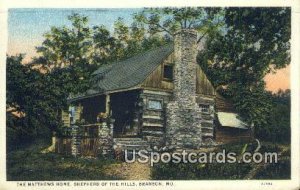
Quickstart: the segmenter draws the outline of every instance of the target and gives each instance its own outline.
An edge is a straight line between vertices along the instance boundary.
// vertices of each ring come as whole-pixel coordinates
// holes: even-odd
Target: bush
[[[266,124],[262,126],[256,126],[255,129],[255,133],[256,137],[262,140],[266,141],[270,141],[276,143],[285,143],[289,144],[290,142],[291,131],[290,128],[290,111],[291,113],[290,104],[290,92],[291,91],[288,90],[284,91],[280,91],[272,96],[273,100],[273,105],[271,111],[270,109],[269,115],[267,119],[267,124]]]

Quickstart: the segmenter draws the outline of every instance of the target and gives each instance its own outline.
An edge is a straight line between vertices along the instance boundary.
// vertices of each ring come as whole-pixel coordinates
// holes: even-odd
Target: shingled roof
[[[173,52],[173,44],[168,45],[164,46],[153,49],[147,51],[127,59],[122,61],[116,62],[106,65],[102,66],[93,73],[96,83],[86,92],[82,94],[71,97],[70,96],[70,100],[75,100],[102,94],[111,92],[119,90],[132,88],[137,86],[141,83],[161,64],[163,60]]]

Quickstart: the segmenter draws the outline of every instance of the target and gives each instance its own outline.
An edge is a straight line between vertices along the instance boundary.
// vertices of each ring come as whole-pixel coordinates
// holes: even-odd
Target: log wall
[[[174,63],[174,55],[173,53],[167,57],[145,80],[142,84],[141,86],[146,89],[152,89],[157,90],[159,89],[163,91],[167,91],[171,92],[173,90],[174,86],[174,85],[173,81],[167,80],[163,78],[163,73],[164,65],[173,65]],[[199,94],[210,96],[214,96],[216,95],[216,91],[204,72],[203,72],[201,68],[197,63],[196,68],[196,93]]]
[[[215,131],[215,139],[217,143],[221,144],[225,143],[238,142],[247,142],[253,140],[253,137],[250,129],[241,129],[229,127],[224,127],[218,126]]]
[[[62,110],[61,114],[63,125],[67,127],[70,127],[70,118],[69,111]],[[81,115],[83,110],[83,108],[80,104],[73,107],[75,107],[75,121],[79,121],[81,119]],[[69,108],[71,107],[70,105]]]
[[[165,122],[165,108],[170,99],[171,93],[170,93],[159,91],[144,90],[141,94],[140,97],[142,99],[143,103],[142,121],[141,124],[141,136],[151,144],[149,145],[157,146],[161,146],[164,144],[165,130],[166,125]],[[160,101],[162,106],[162,109],[150,109],[149,106],[149,101],[150,101],[153,100]]]

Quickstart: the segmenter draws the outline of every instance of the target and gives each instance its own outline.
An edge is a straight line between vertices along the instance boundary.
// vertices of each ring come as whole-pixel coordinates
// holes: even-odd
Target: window
[[[163,74],[163,78],[167,80],[173,80],[173,65],[164,65]]]
[[[200,104],[199,106],[202,112],[205,113],[210,113],[210,106],[205,104]]]
[[[148,109],[157,110],[161,110],[162,108],[162,101],[160,100],[148,100]]]

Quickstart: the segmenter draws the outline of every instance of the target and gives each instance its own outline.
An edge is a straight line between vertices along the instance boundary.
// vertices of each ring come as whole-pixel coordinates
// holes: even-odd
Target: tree
[[[271,95],[272,103],[271,109],[268,110],[267,118],[268,124],[262,127],[260,127],[255,130],[256,134],[257,137],[265,141],[270,141],[276,143],[290,143],[291,130],[290,123],[290,115],[291,111],[290,109],[291,103],[290,90],[279,90],[278,92]]]
[[[220,28],[224,25],[224,21],[223,17],[224,13],[223,9],[219,8],[211,8],[189,7],[184,8],[145,8],[142,12],[135,15],[135,19],[138,23],[142,23],[147,25],[150,34],[163,33],[169,37],[172,38],[175,32],[176,32],[180,29],[193,29],[197,30],[199,34],[198,43],[208,35],[206,34],[211,34],[219,32]]]
[[[116,45],[117,47],[115,52],[116,58],[114,59],[118,60],[128,58],[138,53],[140,53],[149,49],[150,49],[161,46],[170,42],[170,38],[167,37],[167,36],[155,33],[152,33],[149,29],[145,28],[145,27],[144,23],[140,22],[136,19],[135,20],[131,25],[132,26],[127,26],[124,22],[122,18],[120,18],[115,22],[114,27],[114,38],[115,36],[117,42]]]
[[[43,112],[47,112],[48,120],[57,121],[54,128],[52,124],[48,123],[51,129],[55,129],[59,124],[61,110],[67,108],[67,98],[71,95],[84,92],[92,86],[91,73],[96,70],[99,66],[129,57],[150,47],[149,44],[154,44],[151,36],[146,36],[145,29],[140,24],[134,24],[130,27],[125,24],[121,19],[117,20],[115,24],[115,33],[111,34],[104,26],[97,26],[90,28],[88,24],[88,18],[77,14],[74,14],[68,17],[71,23],[71,27],[64,26],[60,27],[52,27],[50,31],[45,34],[45,39],[40,47],[36,47],[37,51],[40,55],[34,58],[33,62],[26,67],[30,72],[39,74],[40,80],[35,82],[44,84],[32,92],[40,90],[42,95],[47,95],[47,99],[36,99],[42,104],[47,104],[44,108]],[[157,38],[156,43],[157,46],[165,42],[163,38]],[[47,107],[51,101],[52,107]],[[20,89],[25,89],[21,85]],[[26,81],[26,83],[32,81]]]
[[[116,59],[115,53],[117,48],[116,46],[117,40],[112,35],[111,37],[110,31],[105,28],[105,26],[95,26],[93,29],[93,37],[92,35],[93,41],[93,46],[92,63],[95,65],[99,66],[102,64],[108,64],[114,60]]]
[[[27,65],[22,64],[23,55],[16,56],[7,56],[7,79],[6,98],[7,96],[6,104],[7,128],[8,140],[12,142],[8,144],[15,144],[25,139],[29,140],[38,136],[47,134],[50,129],[55,129],[59,124],[58,113],[52,110],[55,110],[59,107],[61,107],[55,97],[55,91],[52,87],[47,75],[45,75]]]
[[[206,44],[205,48],[201,51],[198,57],[198,62],[208,75],[212,82],[223,95],[233,99],[236,108],[248,122],[252,122],[259,126],[266,124],[268,111],[271,109],[271,101],[270,96],[266,93],[264,79],[265,75],[277,69],[285,67],[290,61],[290,8],[227,8],[225,11],[225,19],[226,27],[223,33],[215,33],[207,38]]]
[[[65,26],[61,27],[52,27],[50,31],[44,34],[45,39],[40,47],[36,47],[37,53],[42,55],[35,59],[34,63],[42,65],[49,70],[55,68],[61,68],[69,66],[85,66],[89,64],[89,54],[91,46],[91,31],[87,24],[88,24],[88,18],[77,14],[73,14],[68,17],[72,24],[71,29]]]

